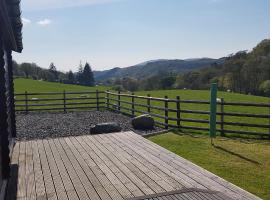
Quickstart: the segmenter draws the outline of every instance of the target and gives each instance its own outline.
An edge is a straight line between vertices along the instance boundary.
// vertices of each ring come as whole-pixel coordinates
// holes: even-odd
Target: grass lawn
[[[205,136],[197,135],[183,135],[173,132],[149,138],[150,140],[171,151],[183,157],[223,178],[248,191],[264,199],[270,199],[270,141],[246,140],[223,138],[218,137],[214,141],[215,146],[211,146],[209,138]]]

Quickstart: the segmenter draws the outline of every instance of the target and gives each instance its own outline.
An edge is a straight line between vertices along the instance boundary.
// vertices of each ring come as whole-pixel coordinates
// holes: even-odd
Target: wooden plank
[[[49,140],[42,140],[45,151],[46,154],[48,159],[48,162],[50,169],[54,184],[56,192],[57,198],[60,199],[68,199],[66,191],[63,183],[59,172],[54,158],[50,147],[48,141]]]
[[[33,161],[34,166],[35,182],[37,199],[45,199],[47,198],[46,193],[45,186],[42,169],[41,166],[40,158],[38,150],[38,147],[36,141],[31,141],[31,144],[33,153],[33,157],[34,163]]]
[[[152,142],[132,133],[127,133],[126,136],[130,137],[130,139],[137,141],[135,138],[139,139],[140,143],[135,143],[139,145],[142,144],[148,147],[146,150],[148,151],[152,151],[156,152],[153,154],[158,154],[160,159],[164,159],[163,160],[167,159],[167,162],[171,164],[173,166],[178,169],[181,167],[184,168],[189,169],[190,173],[192,176],[195,174],[200,177],[202,181],[209,180],[205,183],[214,184],[212,185],[216,186],[222,190],[224,190],[220,192],[227,192],[234,196],[239,198],[239,195],[241,195],[248,199],[254,199],[259,198],[238,187],[221,178],[206,170],[200,167],[169,151],[157,145]]]
[[[88,195],[89,199],[98,200],[100,199],[98,194],[94,188],[92,184],[87,177],[86,173],[88,172],[86,171],[84,171],[80,164],[80,161],[82,160],[77,160],[78,155],[76,151],[76,147],[72,144],[68,138],[65,138],[60,141],[60,142],[64,147],[66,144],[66,152],[74,168],[75,168],[78,175]]]
[[[129,141],[128,139],[124,139],[126,138],[126,134],[120,134],[117,133],[112,135],[112,137],[114,137],[120,142],[118,143],[123,143],[128,146],[128,147],[134,151],[135,151],[154,165],[161,170],[167,174],[186,187],[194,187],[204,189],[206,188],[201,184],[195,181],[186,174],[176,170],[166,163],[161,160],[157,157],[144,150],[149,147],[145,146],[142,149],[140,146],[133,144],[137,141]]]
[[[164,157],[161,156],[161,152],[160,151],[162,150],[161,147],[158,148],[155,153],[151,152],[151,143],[147,146],[149,147],[146,151],[153,154],[154,155],[159,155],[159,158],[166,163],[171,166],[175,168],[173,169],[180,170],[184,173],[188,174],[191,178],[199,182],[201,181],[208,189],[213,189],[211,190],[219,189],[223,192],[229,193],[231,195],[235,196],[236,199],[237,195],[229,190],[225,187],[221,186],[211,179],[209,179],[201,174],[195,173],[197,172],[191,171],[188,167],[183,167],[183,165],[179,165],[175,166],[173,161],[176,159],[167,159],[170,157],[167,153]],[[137,138],[137,137],[137,136],[130,134],[133,136]],[[141,144],[134,142],[138,145],[140,145]],[[142,145],[142,147],[144,146],[146,145]],[[138,138],[138,139],[142,139],[140,138]],[[239,199],[239,196],[238,197]]]
[[[79,198],[76,192],[70,177],[66,168],[63,162],[59,152],[58,151],[53,140],[48,140],[48,142],[52,151],[54,158],[56,162],[56,165],[60,174],[62,180],[64,185],[65,190],[67,194],[69,200],[79,200]]]
[[[32,199],[36,199],[35,182],[34,172],[33,157],[32,147],[31,142],[26,142],[26,172],[25,176],[26,180],[26,189],[27,199],[31,200]]]
[[[26,147],[25,142],[21,142],[20,144],[19,155],[19,168],[18,179],[18,183],[17,198],[19,198],[23,200],[26,199],[26,191],[25,174],[25,145]]]
[[[148,176],[156,182],[167,191],[181,189],[183,188],[183,185],[179,184],[178,182],[174,180],[162,171],[155,166],[153,165],[144,158],[139,155],[134,151],[127,151],[127,147],[123,145],[120,145],[119,142],[109,135],[104,135],[100,141],[104,141],[104,145],[108,148],[113,152],[117,149],[122,149],[122,151],[121,155],[124,156],[132,163],[140,169]]]
[[[62,140],[60,139],[55,139],[53,140],[59,153],[62,160],[66,168],[70,178],[73,184],[75,190],[80,200],[81,199],[88,199],[88,195],[85,190],[76,172],[76,170],[72,165],[66,153],[64,148],[61,144],[59,140]],[[73,193],[75,192],[73,191],[72,191]]]
[[[135,169],[135,172],[142,174],[144,177],[148,177],[150,178],[145,180],[141,179],[151,188],[152,187],[148,184],[155,183],[165,190],[166,191],[170,191],[175,189],[176,188],[180,189],[179,188],[177,184],[177,186],[172,183],[166,179],[168,177],[162,177],[157,173],[151,170],[152,169],[147,167],[142,163],[140,163],[137,159],[127,152],[123,146],[119,145],[119,143],[108,135],[104,135],[95,137],[99,137],[98,140],[101,143],[108,149],[110,154],[115,154],[115,156],[119,158],[118,159],[123,161],[124,163],[128,163],[127,167],[130,167],[130,170]],[[157,191],[153,188],[154,192],[159,192]],[[180,188],[182,187],[181,185]]]
[[[126,185],[132,187],[132,188],[129,188],[136,196],[138,188],[134,191],[132,186],[130,183],[133,183],[134,186],[134,184],[144,193],[153,193],[154,191],[150,188],[142,181],[123,163],[119,160],[118,160],[114,154],[109,154],[111,155],[107,157],[107,159],[106,163],[108,163],[112,162],[111,166],[110,167],[114,165],[117,166],[117,167],[129,180],[129,184]],[[102,155],[102,153],[98,147],[98,144],[92,140],[94,136],[92,136],[86,138],[88,145],[92,147],[101,155]],[[106,152],[107,155],[110,152]]]
[[[132,164],[124,157],[123,152],[118,151],[114,148],[111,152],[109,149],[109,145],[107,142],[104,146],[101,142],[102,141],[106,141],[105,135],[101,135],[103,136],[94,136],[89,139],[93,139],[93,143],[101,150],[106,157],[104,158],[106,163],[111,163],[110,168],[114,170],[113,171],[119,178],[135,196],[141,195],[144,187],[147,185],[150,188],[154,191],[154,189],[152,189],[158,187],[158,191],[162,190],[163,189],[156,184],[151,188],[150,185],[152,183],[148,184],[146,182],[148,181],[141,181],[146,184],[141,184],[136,186],[136,184],[132,182],[132,178],[131,180],[129,174],[127,175],[122,172],[121,171],[114,163],[115,162],[119,164],[120,165],[124,165],[136,176],[140,179],[144,179],[138,176],[138,172],[139,174],[149,181],[149,177],[148,179],[147,179],[147,175],[136,171],[137,170],[131,169],[135,167],[133,166],[128,166],[128,164]],[[146,188],[147,192],[150,190]],[[154,181],[149,182],[155,183]]]
[[[132,194],[118,178],[114,174],[110,169],[99,156],[100,156],[100,153],[92,144],[90,145],[87,137],[81,137],[77,138],[79,143],[83,146],[89,155],[93,160],[96,164],[98,166],[94,168],[94,172],[97,176],[101,176],[103,174],[106,176],[102,178],[104,178],[108,179],[108,180],[118,191],[122,196],[124,198],[128,198],[133,196]]]
[[[42,140],[38,140],[36,141],[39,153],[41,164],[43,175],[45,186],[46,193],[47,197],[47,199],[56,200],[57,198],[56,191],[52,177],[52,176],[48,162],[43,145]]]
[[[118,192],[110,182],[104,174],[98,172],[98,166],[90,156],[82,144],[78,141],[79,137],[75,137],[77,138],[70,138],[74,146],[76,146],[77,150],[81,156],[77,157],[83,162],[81,162],[86,169],[87,171],[87,175],[89,179],[92,183],[99,195],[102,200],[113,199],[113,198]],[[119,198],[120,200],[121,198],[121,194]]]
[[[19,163],[19,159],[20,143],[18,142],[16,142],[13,148],[13,150],[11,160],[11,177],[8,184],[7,193],[6,192],[7,196],[6,199],[10,199],[11,200],[16,199],[17,195],[18,185],[18,172],[19,168],[18,163]]]

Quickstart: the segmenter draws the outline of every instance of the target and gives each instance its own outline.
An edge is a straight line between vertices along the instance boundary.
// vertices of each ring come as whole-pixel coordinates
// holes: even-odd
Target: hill
[[[97,81],[102,81],[110,79],[130,77],[131,78],[139,79],[143,79],[160,74],[161,73],[165,73],[169,74],[172,73],[177,74],[203,68],[215,63],[219,64],[223,63],[224,59],[223,59],[200,58],[200,59],[174,60],[170,60],[162,59],[149,61],[132,66],[124,68],[114,68],[110,70],[100,71],[96,71],[94,72],[95,78]]]

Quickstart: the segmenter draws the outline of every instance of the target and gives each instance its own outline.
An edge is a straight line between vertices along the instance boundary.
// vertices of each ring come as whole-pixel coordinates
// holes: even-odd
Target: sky
[[[181,59],[206,57],[219,58],[241,50],[250,50],[263,39],[270,38],[270,28],[269,24],[270,14],[270,0],[265,0],[22,0],[23,37],[24,49],[22,54],[15,53],[13,58],[18,62],[33,62],[44,68],[48,68],[52,61],[58,70],[65,71],[71,70],[76,71],[80,63],[89,62],[93,70],[103,70],[118,67],[126,67],[146,61],[157,59]]]

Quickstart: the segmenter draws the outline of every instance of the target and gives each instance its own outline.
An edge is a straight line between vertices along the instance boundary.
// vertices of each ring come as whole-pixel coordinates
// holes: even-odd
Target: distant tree
[[[59,75],[55,65],[53,64],[55,63],[51,63],[49,67],[49,72],[53,74],[54,76],[54,81],[57,81],[59,77]]]
[[[270,80],[267,80],[265,81],[261,84],[259,88],[262,94],[266,96],[270,97]]]
[[[87,63],[86,63],[84,68],[83,71],[83,76],[82,74],[83,81],[83,85],[90,86],[94,86],[95,82],[94,77],[94,75],[92,71],[91,66]]]
[[[71,70],[69,71],[67,77],[68,75],[68,81],[71,85],[72,84],[75,82],[75,78],[73,72]]]
[[[83,68],[81,62],[80,63],[78,69],[78,71],[76,75],[77,83],[81,85],[83,85],[84,80],[83,79]]]
[[[28,77],[30,76],[32,72],[31,63],[22,63],[21,65],[21,69],[24,74],[26,78],[30,78]]]

